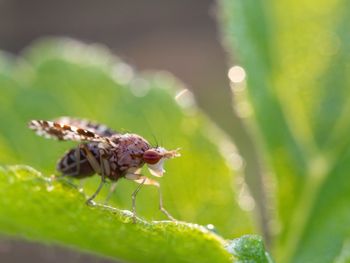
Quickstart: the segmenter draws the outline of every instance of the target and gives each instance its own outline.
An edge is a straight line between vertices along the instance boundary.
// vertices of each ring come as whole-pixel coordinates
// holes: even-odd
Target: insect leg
[[[136,198],[137,194],[140,190],[141,188],[144,184],[147,178],[145,176],[142,181],[135,190],[132,195],[132,205],[133,219],[133,223],[136,223]]]
[[[60,170],[63,174],[60,176],[65,177],[66,177],[70,179],[70,180],[72,179],[71,177],[79,175],[80,171],[80,164],[85,160],[81,160],[80,151],[80,144],[79,147],[76,148],[74,152],[75,162],[70,165],[66,166],[64,169],[60,169]],[[64,173],[67,171],[76,166],[76,170],[74,172],[68,173]]]
[[[108,204],[109,201],[116,189],[117,183],[118,182],[113,182],[111,186],[108,194],[105,200],[105,205]]]
[[[98,174],[101,174],[101,170],[103,163],[102,161],[100,165],[97,160],[90,150],[89,150],[85,144],[81,144],[80,146],[84,151],[86,155],[86,157],[94,171]]]
[[[93,204],[93,199],[96,197],[103,187],[105,183],[105,170],[109,171],[107,170],[111,169],[109,167],[105,168],[106,165],[109,165],[107,160],[105,160],[100,154],[100,165],[94,156],[90,151],[85,145],[81,145],[84,150],[86,154],[87,159],[94,170],[97,173],[101,175],[101,180],[99,185],[97,189],[93,195],[87,199],[86,203],[89,204]]]
[[[161,189],[159,184],[157,185],[156,185],[158,189],[159,197],[159,207],[160,211],[164,213],[170,220],[175,221],[177,220],[172,216],[170,214],[164,207],[163,205],[163,201]]]
[[[70,176],[79,175],[80,171],[80,166],[85,160],[83,159],[82,161],[81,156],[80,149],[83,148],[80,144],[75,150],[74,152],[75,162],[74,162],[71,164],[66,166],[62,169],[63,168],[58,169],[65,175]],[[69,173],[64,173],[74,167],[77,166],[77,168],[75,172]]]
[[[69,165],[68,165],[62,169],[61,167],[57,169],[61,172],[61,175],[54,178],[61,179],[65,179],[65,182],[70,185],[75,187],[76,188],[80,188],[82,187],[78,187],[73,183],[72,182],[72,177],[75,176],[79,175],[80,169],[80,165],[83,160],[81,160],[80,155],[80,146],[76,148],[74,152],[75,160],[76,161]],[[69,170],[74,167],[75,167],[76,165],[77,167],[76,171],[68,173],[65,172]]]
[[[53,175],[52,180],[61,180],[66,184],[74,188],[79,189],[79,187],[72,182],[70,177],[68,176],[70,175],[65,174],[64,175],[54,176]]]
[[[94,204],[93,199],[96,197],[103,187],[103,186],[105,183],[105,179],[103,173],[101,176],[101,180],[99,185],[97,189],[93,195],[87,199],[86,203],[92,205]]]
[[[164,213],[170,220],[175,221],[176,221],[176,219],[170,215],[170,213],[164,208],[163,203],[162,195],[160,186],[159,182],[156,181],[141,175],[135,174],[127,174],[126,177],[126,179],[133,180],[138,183],[140,183],[139,187],[137,188],[141,188],[141,184],[144,185],[152,185],[157,187],[158,188],[159,198],[159,207],[160,211]],[[133,200],[133,209],[134,209],[135,208],[134,203],[134,198]],[[133,210],[135,215],[135,211]],[[139,192],[139,189],[135,189],[138,190]]]
[[[159,207],[160,211],[166,215],[170,220],[175,221],[177,220],[165,209],[163,205],[163,201],[161,189],[159,182],[156,181],[146,177],[145,176],[146,180],[144,184],[148,185],[152,185],[157,187],[158,188],[159,200]],[[141,180],[140,178],[139,180]]]

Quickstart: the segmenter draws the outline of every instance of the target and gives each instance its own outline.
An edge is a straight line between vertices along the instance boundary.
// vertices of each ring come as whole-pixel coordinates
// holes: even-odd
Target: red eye
[[[162,157],[163,156],[156,151],[151,149],[149,150],[147,150],[143,155],[143,159],[146,163],[151,164],[156,164]]]

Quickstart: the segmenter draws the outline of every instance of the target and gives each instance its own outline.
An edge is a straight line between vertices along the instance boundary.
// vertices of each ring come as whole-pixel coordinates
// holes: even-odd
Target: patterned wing
[[[111,129],[105,125],[96,123],[85,119],[81,119],[69,117],[61,117],[53,121],[62,124],[64,124],[77,127],[88,130],[102,137],[110,137],[114,135],[119,133]]]
[[[61,140],[83,141],[102,142],[104,141],[109,143],[109,139],[106,137],[102,137],[95,133],[89,130],[82,128],[62,123],[42,120],[33,120],[28,123],[29,128],[35,131],[38,135],[43,136],[47,138],[51,138]]]

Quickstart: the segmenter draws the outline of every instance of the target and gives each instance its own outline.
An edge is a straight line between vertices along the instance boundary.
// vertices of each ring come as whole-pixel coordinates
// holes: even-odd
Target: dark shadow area
[[[102,259],[98,257],[82,253],[79,253],[76,251],[65,248],[59,247],[60,246],[45,245],[33,243],[29,243],[21,241],[7,240],[0,240],[0,254],[1,262],[5,263],[26,262],[60,263],[62,262],[69,263],[75,263],[79,262],[90,263],[106,263],[117,262],[110,260],[106,259]]]

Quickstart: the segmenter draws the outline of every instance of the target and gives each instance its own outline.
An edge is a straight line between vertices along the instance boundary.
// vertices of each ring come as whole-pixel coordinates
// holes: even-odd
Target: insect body
[[[138,192],[143,185],[153,185],[158,187],[159,193],[160,210],[173,220],[172,216],[163,208],[159,182],[141,175],[139,171],[144,164],[146,163],[152,175],[160,177],[164,174],[163,164],[164,160],[179,156],[177,150],[168,151],[161,147],[152,147],[145,139],[138,135],[134,134],[120,134],[110,129],[103,125],[100,125],[84,120],[63,117],[54,121],[36,120],[29,121],[29,128],[35,130],[37,134],[50,138],[61,140],[69,140],[81,142],[77,147],[68,151],[57,164],[57,170],[65,176],[69,176],[75,178],[84,178],[97,174],[101,176],[101,182],[95,193],[86,202],[91,204],[102,188],[107,178],[115,182],[122,178],[135,181],[140,184],[132,195],[134,223],[136,219],[136,196]]]

